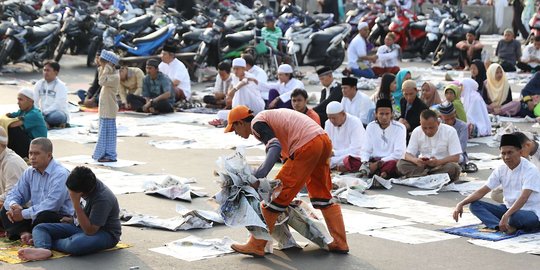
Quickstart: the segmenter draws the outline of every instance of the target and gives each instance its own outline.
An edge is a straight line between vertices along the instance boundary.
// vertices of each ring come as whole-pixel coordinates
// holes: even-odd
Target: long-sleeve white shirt
[[[534,43],[529,45],[528,45],[522,50],[522,54],[521,61],[527,62],[531,60],[532,56],[533,57],[537,60],[539,60],[540,58],[540,50],[537,50],[534,45]],[[532,68],[536,67],[540,64],[537,62],[532,62],[527,64],[531,66]]]
[[[248,72],[253,75],[253,76],[258,82],[259,83],[265,83],[268,81],[268,77],[267,73],[263,69],[256,65],[253,65],[251,69],[246,72]]]
[[[343,163],[343,159],[348,156],[360,157],[365,131],[363,125],[359,119],[347,113],[345,122],[339,127],[334,126],[328,119],[325,124],[325,130],[332,142],[334,156],[331,157],[331,166],[332,168]]]
[[[358,62],[360,57],[366,56],[367,54],[367,50],[366,43],[363,37],[359,34],[357,34],[350,43],[347,50],[348,67],[352,69],[355,68],[359,68]],[[369,66],[369,61],[365,60],[363,61],[366,66]]]
[[[57,78],[49,83],[44,79],[37,81],[34,88],[34,102],[44,115],[46,115],[54,111],[60,111],[65,113],[69,121],[69,113],[67,99],[67,88],[64,82]]]
[[[161,62],[158,67],[159,71],[168,76],[172,81],[176,80],[181,81],[177,87],[183,91],[185,95],[187,100],[189,100],[191,96],[191,83],[189,73],[185,66],[182,62],[175,58],[172,62],[168,64],[164,62]]]
[[[362,146],[361,157],[362,162],[369,161],[370,158],[381,158],[381,160],[385,162],[391,160],[398,160],[404,157],[406,150],[406,129],[404,125],[396,121],[392,120],[389,126],[384,131],[376,121],[371,122],[367,127],[366,130],[364,142]]]
[[[286,84],[281,82],[275,82],[259,83],[258,87],[261,91],[262,92],[267,92],[272,89],[276,89],[280,94],[279,98],[283,103],[287,102],[291,99],[291,95],[294,90],[298,88],[302,89],[306,89],[303,83],[299,80],[295,78],[290,79]]]
[[[390,47],[389,47],[385,45],[380,46],[377,50],[377,54],[378,58],[374,66],[386,68],[389,67],[394,67],[399,66],[399,62],[400,46],[396,44],[394,44]]]
[[[264,100],[262,98],[260,93],[257,89],[257,85],[253,82],[249,80],[248,84],[238,89],[234,94],[232,101],[232,106],[233,108],[239,105],[243,105],[247,106],[256,114],[264,110],[265,104]],[[231,82],[231,86],[235,86],[239,81],[239,77],[233,76]],[[246,77],[251,77],[252,74],[246,73]]]
[[[360,119],[363,124],[367,125],[369,122],[369,114],[370,110],[375,108],[375,104],[370,98],[370,97],[363,93],[357,90],[356,94],[352,100],[346,97],[343,97],[341,102],[343,106],[345,112],[354,116]]]

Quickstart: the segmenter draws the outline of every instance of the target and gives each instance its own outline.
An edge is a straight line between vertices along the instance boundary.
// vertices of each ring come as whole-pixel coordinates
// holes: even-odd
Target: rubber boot
[[[251,255],[255,257],[264,257],[265,253],[265,248],[267,241],[265,240],[257,239],[252,236],[251,235],[247,243],[242,245],[240,244],[232,244],[231,248],[237,252],[242,254]],[[280,213],[273,212],[269,210],[262,206],[261,207],[261,211],[269,230],[270,235],[273,231],[275,223]]]
[[[323,215],[329,231],[334,240],[332,243],[328,244],[329,251],[339,253],[348,253],[349,249],[346,238],[346,234],[345,229],[341,208],[338,204],[333,204],[325,208],[321,209]]]

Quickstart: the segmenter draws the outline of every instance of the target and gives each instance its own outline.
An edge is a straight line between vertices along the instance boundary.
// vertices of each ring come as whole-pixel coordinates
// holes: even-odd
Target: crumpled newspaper
[[[353,189],[362,192],[372,187],[377,186],[377,187],[381,186],[387,189],[391,189],[392,185],[390,180],[387,180],[377,175],[375,175],[371,178],[364,177],[364,178],[357,177],[356,174],[347,174],[343,175],[335,175],[331,178],[335,189],[339,190],[344,188],[349,189]]]
[[[214,195],[214,199],[219,205],[219,213],[227,226],[236,227],[246,227],[255,238],[269,240],[265,251],[272,252],[272,237],[276,240],[279,248],[283,249],[293,247],[300,247],[293,238],[287,225],[291,226],[302,235],[318,245],[323,246],[333,241],[322,223],[316,219],[312,211],[305,202],[297,202],[293,204],[279,217],[271,237],[270,236],[261,211],[260,205],[261,201],[270,202],[279,195],[282,187],[280,180],[257,179],[253,176],[242,149],[238,149],[235,153],[229,156],[219,158],[217,162],[220,169],[218,182],[221,186],[221,191]],[[250,185],[256,181],[260,183],[257,190]]]
[[[408,193],[415,196],[420,195],[436,195],[446,184],[450,182],[449,174],[445,173],[440,174],[435,174],[419,177],[399,179],[392,178],[391,181],[392,183],[397,184],[411,186],[416,187],[422,189],[427,189],[427,191],[409,191]]]
[[[160,183],[153,182],[144,184],[145,194],[154,195],[152,194],[160,195],[164,196],[170,199],[177,199],[185,201],[191,202],[192,196],[197,197],[205,197],[209,195],[206,192],[200,191],[203,188],[194,187],[189,185],[188,182],[193,183],[195,182],[194,178],[184,182],[177,179],[171,177],[167,177]]]
[[[182,215],[167,219],[162,219],[155,216],[141,214],[131,213],[122,208],[120,218],[125,221],[122,225],[147,227],[174,231],[196,229],[204,229],[213,227],[213,223],[223,224],[224,222],[220,215],[212,211],[200,210],[190,210],[178,204],[175,210]]]

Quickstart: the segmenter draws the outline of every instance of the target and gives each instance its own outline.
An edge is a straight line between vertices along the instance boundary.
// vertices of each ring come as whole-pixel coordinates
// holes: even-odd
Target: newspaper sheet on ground
[[[337,197],[344,203],[348,203],[359,207],[368,208],[390,208],[398,206],[408,206],[413,207],[421,205],[428,204],[425,202],[411,199],[388,195],[380,194],[370,195],[364,194],[357,190],[351,189],[347,189],[340,193]]]
[[[369,214],[367,213],[345,209],[342,209],[343,218],[345,223],[345,226],[347,233],[356,233],[385,228],[393,227],[411,225],[416,224],[410,221],[409,221]]]
[[[290,206],[285,213],[280,216],[271,237],[268,232],[260,207],[261,201],[270,202],[278,195],[281,189],[281,182],[277,180],[256,179],[253,175],[242,150],[238,149],[233,155],[222,157],[218,160],[221,190],[213,197],[219,205],[219,212],[227,226],[238,227],[246,227],[255,238],[269,240],[266,250],[271,252],[271,244],[272,236],[277,242],[279,248],[302,247],[296,243],[287,225],[292,227],[303,236],[320,246],[333,241],[324,228],[324,225],[316,220],[314,215],[309,214],[313,211],[302,203]],[[250,185],[257,181],[261,182],[257,190]]]
[[[145,194],[152,195],[160,195],[173,200],[177,199],[190,202],[192,201],[192,197],[206,197],[208,194],[202,191],[200,187],[195,187],[183,182],[179,179],[169,177],[164,179],[161,183],[153,182],[145,184]]]
[[[373,211],[399,216],[406,217],[411,221],[420,223],[444,226],[452,227],[469,225],[481,223],[482,222],[469,212],[465,212],[459,220],[459,222],[455,222],[452,217],[453,208],[427,204],[421,204],[417,205],[396,205],[390,208],[373,209]]]
[[[224,222],[222,218],[215,212],[203,210],[190,210],[180,205],[176,205],[176,210],[181,216],[166,219],[162,219],[155,216],[140,214],[129,213],[123,209],[121,212],[121,220],[126,221],[121,225],[132,226],[148,227],[152,228],[163,229],[174,231],[196,229],[204,229],[213,227],[214,224],[223,224]]]
[[[399,226],[395,227],[385,228],[379,230],[363,231],[358,233],[371,236],[404,243],[413,244],[420,244],[446,240],[459,238],[459,236],[444,233],[426,229],[419,228],[408,226]]]
[[[476,239],[471,239],[467,241],[475,245],[491,248],[506,252],[515,254],[520,253],[527,253],[536,254],[535,252],[540,251],[540,233],[533,234],[525,234],[512,238],[494,242],[492,241]]]
[[[148,249],[151,251],[174,257],[183,260],[191,262],[216,257],[235,252],[230,247],[234,242],[231,238],[225,237],[222,239],[204,239],[194,236],[188,236],[188,237],[165,244],[165,246],[156,248]]]

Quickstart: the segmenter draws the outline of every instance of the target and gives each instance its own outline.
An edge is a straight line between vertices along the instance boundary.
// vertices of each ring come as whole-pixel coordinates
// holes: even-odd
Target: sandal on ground
[[[113,159],[107,158],[101,158],[97,160],[99,161],[97,162],[103,162],[101,163],[108,162],[116,162],[118,161]]]
[[[478,171],[478,168],[474,163],[470,162],[462,166],[462,170],[467,173],[474,173]]]

